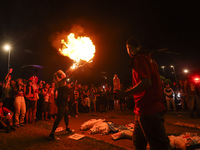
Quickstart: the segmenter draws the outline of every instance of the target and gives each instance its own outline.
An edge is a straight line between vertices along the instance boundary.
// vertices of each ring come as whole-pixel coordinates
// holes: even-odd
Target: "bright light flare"
[[[200,78],[199,77],[195,77],[194,79],[195,83],[199,83],[200,82]]]
[[[60,53],[65,56],[67,56],[71,59],[75,61],[74,62],[71,68],[73,68],[73,69],[79,66],[80,62],[80,60],[82,60],[86,62],[91,62],[93,57],[94,57],[95,51],[95,46],[89,37],[77,37],[76,39],[74,33],[70,33],[67,38],[67,40],[66,42],[63,38],[61,41],[61,42],[63,45],[63,47],[59,49]]]
[[[10,45],[6,44],[4,47],[5,50],[9,51],[11,49]]]

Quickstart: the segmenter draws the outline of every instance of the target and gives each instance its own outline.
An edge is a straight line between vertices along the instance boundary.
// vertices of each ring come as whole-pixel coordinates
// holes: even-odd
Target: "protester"
[[[120,92],[120,96],[125,96],[130,94],[134,94],[135,107],[134,110],[135,116],[135,120],[133,136],[133,141],[135,149],[140,150],[145,150],[147,146],[147,143],[149,143],[151,149],[156,150],[168,150],[169,146],[169,140],[165,132],[165,128],[163,124],[164,122],[164,118],[163,116],[166,109],[162,101],[162,87],[160,77],[158,70],[158,67],[156,63],[146,51],[143,51],[142,47],[139,41],[131,37],[126,42],[127,51],[132,61],[131,66],[132,64],[132,74],[133,88],[129,89],[124,92]]]

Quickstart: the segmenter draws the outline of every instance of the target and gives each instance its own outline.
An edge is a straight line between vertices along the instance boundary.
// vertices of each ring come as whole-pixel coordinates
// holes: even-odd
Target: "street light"
[[[10,52],[11,48],[10,45],[6,44],[4,47],[5,50],[8,51],[8,71],[9,73],[10,65]]]
[[[172,64],[171,67],[172,68],[173,68],[175,78],[177,86],[179,87],[178,84],[177,78],[175,70],[175,68]]]
[[[165,76],[165,66],[161,66],[162,69]]]
[[[184,73],[187,73],[190,72],[186,69],[184,69]]]

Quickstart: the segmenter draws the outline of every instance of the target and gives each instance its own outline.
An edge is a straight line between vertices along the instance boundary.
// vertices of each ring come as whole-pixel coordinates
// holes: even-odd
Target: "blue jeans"
[[[169,148],[169,141],[168,137],[165,132],[164,122],[164,118],[162,114],[150,114],[152,115],[145,116],[141,116],[135,115],[135,123],[133,135],[133,142],[136,150],[146,150],[147,143],[149,143],[151,150],[168,150]]]

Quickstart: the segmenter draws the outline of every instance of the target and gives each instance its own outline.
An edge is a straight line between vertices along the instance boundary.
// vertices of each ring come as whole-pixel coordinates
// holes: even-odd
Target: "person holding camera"
[[[15,129],[13,125],[13,121],[12,116],[13,118],[13,112],[11,112],[8,108],[4,107],[3,106],[3,102],[1,98],[0,100],[0,126],[7,131],[6,132],[6,133],[10,133],[12,130],[15,131]]]

